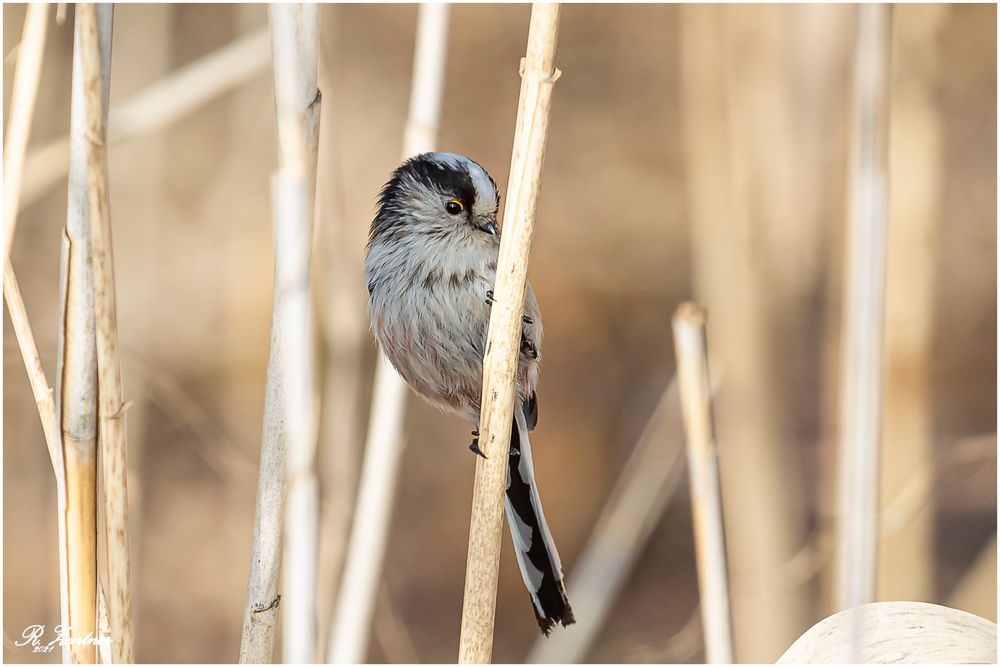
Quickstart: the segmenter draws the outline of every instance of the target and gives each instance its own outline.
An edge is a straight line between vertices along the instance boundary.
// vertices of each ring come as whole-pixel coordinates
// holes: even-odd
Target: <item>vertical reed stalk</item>
[[[716,664],[732,662],[732,644],[726,555],[718,467],[718,448],[713,425],[704,310],[692,303],[685,303],[678,307],[673,319],[674,340],[677,363],[677,372],[686,433],[694,533],[707,662]]]
[[[77,6],[77,19],[80,23],[80,39],[86,113],[87,169],[90,241],[93,265],[98,397],[98,427],[107,547],[108,599],[112,659],[116,663],[134,663],[131,574],[127,495],[127,448],[124,404],[119,354],[107,160],[102,58],[99,25],[96,5],[88,3]]]
[[[849,175],[850,198],[844,316],[840,416],[840,522],[839,556],[841,608],[848,608],[874,601],[877,534],[879,449],[882,396],[882,346],[886,258],[888,97],[890,8],[880,5],[859,5],[855,57],[852,150]]]
[[[39,83],[46,36],[47,20],[49,5],[44,3],[28,4],[21,39],[18,51],[11,95],[11,103],[7,122],[3,158],[3,191],[4,195],[3,212],[4,235],[3,240],[3,262],[9,258],[11,244],[16,226],[25,157]]]
[[[275,211],[276,265],[281,264],[280,298],[285,301],[280,328],[288,341],[285,362],[281,370],[285,389],[283,410],[286,418],[288,487],[283,583],[287,598],[283,638],[283,658],[286,663],[305,663],[315,661],[317,640],[316,613],[319,525],[319,488],[315,469],[318,426],[318,405],[314,375],[314,338],[310,286],[311,241],[313,237],[321,98],[317,83],[318,51],[318,7],[314,4],[293,5],[276,4],[269,7],[279,132],[280,165],[272,184]],[[286,147],[293,142],[305,151],[296,158]]]
[[[570,632],[556,633],[549,637],[539,635],[526,662],[539,664],[566,663],[573,664],[582,662],[612,607],[627,582],[628,576],[647,543],[651,532],[658,523],[682,478],[683,431],[676,381],[672,380],[664,392],[617,481],[574,567],[573,578],[568,585],[567,597],[573,601],[576,621]]]
[[[524,299],[531,242],[554,84],[561,73],[554,66],[559,14],[559,4],[535,3],[532,8],[526,56],[521,63],[521,85],[508,188],[508,199],[504,212],[496,282],[484,360],[480,446],[488,458],[478,458],[474,486],[459,654],[459,663],[488,663],[492,656],[498,574],[503,525],[503,496],[506,485],[510,438]]]
[[[309,275],[321,95],[316,85],[318,33],[317,5],[274,4],[269,9],[271,28],[280,166],[272,179],[272,196],[275,225],[275,261],[274,294],[258,490],[250,570],[240,652],[240,662],[263,663],[272,662],[279,604],[278,581],[282,558],[282,535],[287,499],[288,529],[284,583],[290,603],[286,617],[284,658],[290,662],[311,662],[315,657],[315,608],[319,491],[314,469],[317,421],[317,407],[313,370],[313,336]]]
[[[95,331],[94,284],[89,228],[87,109],[85,100],[80,30],[82,24],[77,20],[74,29],[67,219],[63,237],[60,270],[60,322],[56,380],[56,399],[62,433],[67,496],[66,525],[67,556],[69,567],[69,623],[71,637],[83,637],[96,632],[97,588],[97,359]],[[102,4],[97,7],[102,77],[101,89],[104,119],[106,123],[109,97],[111,44],[113,5]],[[71,644],[75,662],[90,663],[95,661],[94,645]]]
[[[887,157],[890,20],[890,7],[883,5],[858,5],[857,41],[855,49],[854,93],[849,171],[850,204],[847,237],[847,256],[840,401],[839,530],[837,546],[840,607],[850,609],[874,601],[877,562],[879,453],[882,398],[884,294],[885,290],[888,169]],[[857,661],[861,643],[861,610],[852,613],[852,661]]]
[[[357,663],[365,659],[371,634],[371,627],[391,518],[391,511],[402,453],[402,434],[407,386],[381,352],[377,362],[370,419],[350,541],[329,640],[328,659],[334,663]],[[409,111],[403,143],[403,159],[433,150],[436,143],[443,87],[447,45],[449,5],[427,3],[420,6],[418,19]]]

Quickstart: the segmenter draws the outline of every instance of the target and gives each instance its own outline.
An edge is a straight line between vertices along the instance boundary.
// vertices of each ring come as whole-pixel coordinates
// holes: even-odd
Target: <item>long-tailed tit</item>
[[[377,215],[372,222],[365,264],[372,329],[384,354],[416,393],[440,409],[462,415],[479,428],[484,353],[498,256],[500,230],[497,223],[499,193],[495,182],[482,166],[467,157],[451,153],[431,153],[413,157],[398,168],[381,192]],[[528,434],[539,417],[535,391],[538,378],[543,321],[530,283],[526,291],[511,441],[505,507],[520,569],[542,632],[548,635],[555,623],[572,624],[575,618],[566,596],[559,558],[543,513],[534,475]],[[471,450],[480,455],[477,429]]]

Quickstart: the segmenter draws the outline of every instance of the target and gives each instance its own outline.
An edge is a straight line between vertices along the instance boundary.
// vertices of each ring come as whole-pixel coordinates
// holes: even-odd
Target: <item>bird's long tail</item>
[[[526,420],[521,406],[516,404],[510,446],[509,466],[505,504],[506,513],[521,573],[529,592],[538,623],[546,637],[557,622],[565,626],[576,622],[566,595],[558,553],[545,520],[534,475]]]

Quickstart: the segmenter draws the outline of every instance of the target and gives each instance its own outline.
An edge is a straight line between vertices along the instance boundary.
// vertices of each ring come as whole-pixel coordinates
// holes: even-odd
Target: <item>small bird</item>
[[[372,330],[384,354],[414,391],[438,408],[464,417],[474,424],[472,451],[482,456],[478,443],[484,353],[498,257],[500,232],[497,217],[500,198],[495,181],[479,163],[455,153],[427,153],[411,158],[398,167],[380,193],[377,213],[371,226],[365,264]],[[557,623],[567,626],[575,621],[565,590],[560,561],[543,513],[533,469],[528,432],[536,426],[539,408],[535,393],[539,372],[542,320],[531,284],[526,289],[505,502],[505,509],[520,569],[541,631],[547,636]]]

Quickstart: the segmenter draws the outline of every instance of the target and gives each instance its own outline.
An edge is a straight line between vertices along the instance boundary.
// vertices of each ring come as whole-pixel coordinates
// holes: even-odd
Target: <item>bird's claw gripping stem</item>
[[[485,301],[487,305],[492,306],[494,302],[494,294],[493,290],[487,290],[486,297]]]
[[[479,447],[479,434],[478,430],[474,430],[471,434],[475,437],[472,442],[469,446],[470,451],[484,459],[488,458],[481,450]]]

